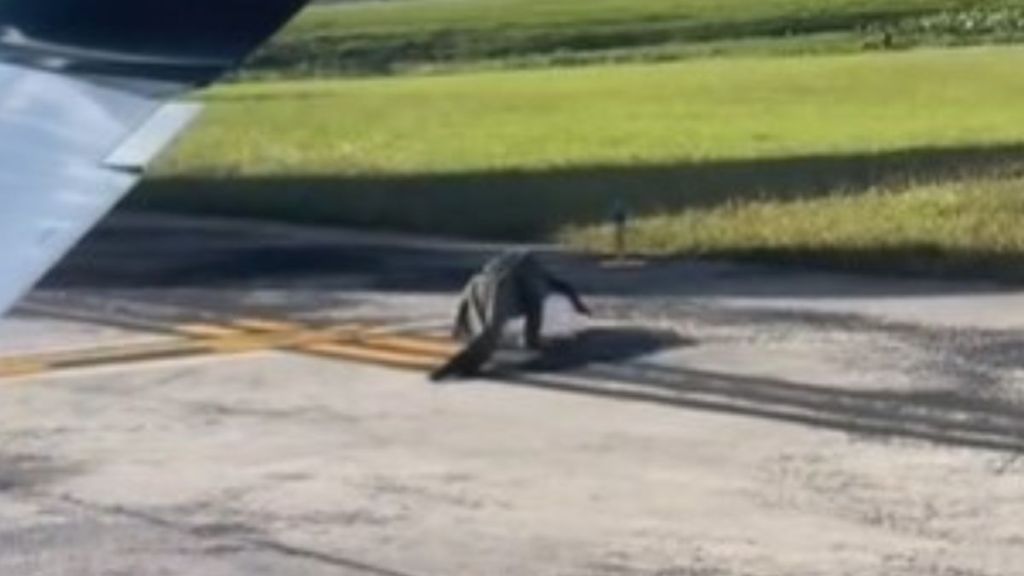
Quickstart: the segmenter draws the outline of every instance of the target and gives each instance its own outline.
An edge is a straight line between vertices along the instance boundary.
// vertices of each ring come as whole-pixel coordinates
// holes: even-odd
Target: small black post
[[[627,228],[629,215],[625,202],[620,198],[614,203],[611,214],[614,236],[614,248],[615,258],[620,261],[625,260],[627,248]]]

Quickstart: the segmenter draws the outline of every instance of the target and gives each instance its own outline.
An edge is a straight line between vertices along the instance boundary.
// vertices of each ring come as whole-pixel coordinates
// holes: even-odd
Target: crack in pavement
[[[201,540],[217,540],[224,544],[232,544],[241,545],[253,550],[273,553],[291,558],[359,572],[371,576],[416,576],[416,575],[325,552],[289,544],[264,536],[244,525],[211,525],[207,524],[193,525],[174,521],[151,512],[120,506],[109,506],[93,503],[69,495],[49,496],[36,493],[35,497],[39,499],[51,499],[90,512],[132,520]]]

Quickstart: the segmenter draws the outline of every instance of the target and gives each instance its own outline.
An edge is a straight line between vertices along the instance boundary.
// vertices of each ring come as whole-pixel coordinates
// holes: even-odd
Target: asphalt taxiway
[[[667,263],[621,268],[551,251],[547,259],[590,296],[598,317],[585,322],[553,303],[550,346],[539,357],[507,350],[486,379],[432,386],[423,375],[452,349],[444,334],[458,287],[499,246],[242,222],[118,214],[96,233],[0,327],[0,574],[405,575],[798,575],[803,574],[1012,575],[1024,559],[1024,294],[1002,286],[846,277],[717,264]]]

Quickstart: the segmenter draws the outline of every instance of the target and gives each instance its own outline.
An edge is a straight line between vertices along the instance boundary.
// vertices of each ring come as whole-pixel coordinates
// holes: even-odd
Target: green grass
[[[563,25],[616,24],[632,22],[690,21],[695,28],[723,22],[795,21],[823,18],[846,19],[878,14],[901,15],[954,8],[979,3],[960,0],[766,0],[558,0],[418,0],[414,1],[370,2],[318,6],[311,9],[293,26],[292,33],[298,35],[333,33],[340,30],[363,33],[415,32],[460,29],[528,28]]]
[[[604,223],[612,206],[624,201],[638,219],[631,231],[633,247],[642,253],[821,265],[846,269],[985,276],[1024,281],[1024,105],[1023,47],[899,50],[908,47],[1011,43],[1024,40],[1024,0],[399,0],[313,7],[254,59],[246,73],[258,78],[458,70],[461,74],[239,83],[203,95],[210,108],[204,120],[131,201],[141,207],[518,240],[558,237],[581,248],[602,251],[610,240]]]
[[[632,223],[628,233],[630,250],[635,253],[821,266],[848,271],[902,272],[920,275],[987,277],[1021,282],[1024,275],[1024,176],[892,189],[876,189],[857,196],[842,195],[801,200],[740,202],[711,209],[645,218]],[[609,252],[612,231],[602,226],[571,228],[563,232],[564,241],[586,250]]]
[[[1024,2],[1017,0],[440,0],[365,2],[311,7],[252,62],[251,71],[278,74],[388,73],[424,66],[442,66],[487,61],[495,65],[546,65],[622,59],[624,51],[636,58],[682,57],[726,47],[725,53],[807,50],[850,50],[877,46],[883,28],[895,32],[895,46],[992,40],[1015,40],[1024,37]],[[842,36],[843,42],[822,41]],[[711,44],[699,50],[694,44]]]
[[[617,165],[626,166],[874,152],[1024,142],[1024,73],[1024,48],[990,48],[815,58],[710,60],[671,64],[370,80],[261,83],[220,88],[208,94],[206,120],[165,164],[165,173],[222,175],[315,174],[394,176]]]
[[[201,125],[165,163],[136,202],[146,206],[467,235],[526,239],[549,235],[566,225],[599,222],[619,198],[641,214],[710,206],[755,197],[807,197],[842,189],[855,192],[880,183],[910,179],[936,181],[1017,163],[1024,145],[1023,48],[988,48],[808,58],[749,58],[653,65],[366,80],[267,83],[221,87],[206,96],[210,109]]]

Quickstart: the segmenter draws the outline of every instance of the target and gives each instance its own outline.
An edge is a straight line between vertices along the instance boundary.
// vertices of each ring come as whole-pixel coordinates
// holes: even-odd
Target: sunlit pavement
[[[610,271],[583,259],[552,255],[552,261],[590,293],[599,317],[586,323],[554,305],[549,348],[540,358],[509,350],[486,379],[442,385],[428,384],[423,373],[441,354],[443,328],[460,281],[496,248],[243,223],[122,217],[104,229],[0,328],[0,574],[376,574],[380,575],[1011,574],[1024,562],[1024,434],[1018,294],[993,287],[867,280],[710,265],[664,265]],[[396,351],[383,338],[423,364],[394,365],[373,351]],[[201,353],[141,355],[125,351],[196,347]],[[311,354],[309,347],[339,345],[345,354]]]

